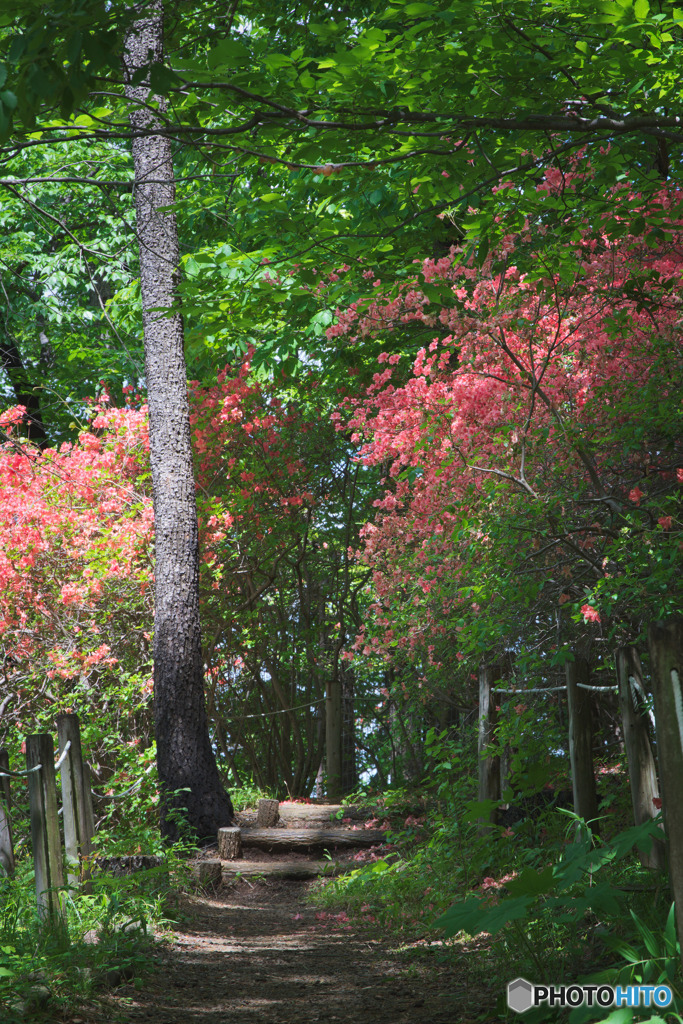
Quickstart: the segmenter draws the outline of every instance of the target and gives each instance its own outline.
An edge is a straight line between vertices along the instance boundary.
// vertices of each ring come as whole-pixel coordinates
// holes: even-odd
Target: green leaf
[[[662,952],[661,945],[656,939],[650,928],[631,910],[630,912],[639,933],[647,951],[651,956],[656,957],[661,956]]]
[[[222,66],[233,67],[240,67],[250,62],[250,55],[244,43],[232,38],[227,38],[222,40],[209,53],[207,59],[208,67],[214,70]]]
[[[497,904],[491,904],[486,899],[470,898],[460,903],[456,903],[437,919],[434,926],[444,930],[446,937],[450,937],[461,931],[473,936],[486,932],[494,935],[512,921],[526,917],[533,899],[528,896],[506,899]]]
[[[486,235],[481,238],[477,251],[476,258],[477,265],[481,267],[483,264],[489,252],[489,239]]]
[[[634,1011],[631,1009],[625,1007],[621,1007],[612,1011],[607,1017],[601,1019],[601,1024],[629,1024],[633,1021]],[[657,1018],[648,1018],[650,1024]],[[570,1014],[570,1021],[572,1018]]]
[[[27,46],[27,40],[25,36],[21,35],[13,38],[11,43],[8,57],[9,57],[10,62],[17,62],[23,55]]]
[[[291,67],[294,63],[291,57],[281,54],[268,54],[263,60],[265,65],[271,70],[278,70],[284,67]]]
[[[0,93],[0,99],[6,108],[11,111],[15,110],[17,106],[17,97],[12,91],[6,90],[1,92]]]
[[[675,903],[672,903],[667,919],[666,926],[664,932],[664,937],[672,948],[675,948],[676,940],[675,908]]]
[[[552,864],[540,871],[530,868],[524,869],[518,877],[505,883],[508,890],[514,896],[547,894],[557,888],[557,882]]]
[[[166,94],[169,90],[176,87],[181,84],[181,80],[177,74],[171,69],[161,64],[154,64],[150,71],[150,86],[154,94],[162,95]]]
[[[649,0],[635,0],[634,7],[634,13],[637,20],[642,22],[642,21],[646,20],[650,10]]]

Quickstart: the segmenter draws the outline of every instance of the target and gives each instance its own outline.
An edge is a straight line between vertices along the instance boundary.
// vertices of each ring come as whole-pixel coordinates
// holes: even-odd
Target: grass
[[[38,919],[32,863],[25,859],[18,866],[15,878],[0,878],[0,1017],[4,1024],[17,1024],[49,1003],[50,1011],[72,1010],[95,997],[98,992],[126,981],[139,982],[147,967],[153,934],[168,922],[168,868],[152,870],[121,878],[100,875],[93,878],[91,894],[68,888],[61,892],[66,928]]]

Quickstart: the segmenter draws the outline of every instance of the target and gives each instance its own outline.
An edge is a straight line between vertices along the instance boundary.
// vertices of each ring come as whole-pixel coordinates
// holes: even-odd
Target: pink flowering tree
[[[367,396],[338,413],[339,423],[352,428],[366,464],[385,467],[385,491],[365,529],[358,555],[372,570],[376,606],[355,643],[355,657],[403,658],[411,666],[414,692],[442,675],[444,662],[465,682],[479,660],[514,648],[520,665],[541,655],[545,666],[563,663],[570,641],[590,647],[600,637],[634,641],[650,619],[670,614],[676,604],[681,566],[681,488],[683,473],[680,394],[683,381],[680,335],[682,254],[677,231],[660,231],[657,244],[630,233],[625,223],[619,242],[596,233],[577,234],[575,246],[559,264],[533,246],[532,231],[508,238],[479,265],[454,248],[448,257],[419,264],[412,281],[390,292],[376,279],[374,296],[340,310],[329,337],[353,346],[371,337],[384,346]],[[431,338],[409,364],[400,344],[413,324]],[[664,220],[677,195],[662,193],[647,215]]]
[[[151,646],[153,555],[153,517],[148,478],[148,442],[146,409],[115,409],[101,403],[74,442],[42,450],[20,441],[16,432],[25,414],[21,406],[0,415],[6,440],[0,449],[0,636],[3,672],[0,682],[0,704],[3,710],[0,742],[15,752],[26,734],[53,729],[56,712],[69,709],[80,713],[97,788],[124,789],[151,763],[153,731],[151,716]]]

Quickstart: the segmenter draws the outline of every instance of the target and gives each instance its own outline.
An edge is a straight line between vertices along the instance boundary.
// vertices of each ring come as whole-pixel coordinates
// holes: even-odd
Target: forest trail
[[[113,1019],[126,1024],[310,1024],[320,1021],[353,1024],[398,1024],[405,1021],[434,1024],[463,1024],[482,1019],[482,980],[476,969],[469,988],[467,963],[457,970],[412,958],[397,948],[399,943],[316,909],[305,898],[310,881],[251,881],[243,879],[211,896],[186,896],[181,905],[183,920],[175,929],[174,941],[157,945],[153,954],[154,968],[138,992],[132,984],[119,988],[104,1001]]]

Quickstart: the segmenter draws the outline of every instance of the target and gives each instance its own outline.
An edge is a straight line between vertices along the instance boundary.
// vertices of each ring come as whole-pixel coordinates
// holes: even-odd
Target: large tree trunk
[[[151,105],[163,111],[163,101],[150,95],[148,73],[141,84],[131,84],[135,71],[163,60],[163,15],[161,2],[144,6],[144,14],[133,24],[125,42],[124,65],[127,98],[131,101],[130,122],[135,134],[132,143],[135,174],[135,206],[140,259],[146,377],[148,395],[150,447],[155,523],[154,707],[158,770],[162,790],[161,833],[174,839],[179,830],[174,812],[179,808],[200,838],[215,838],[218,828],[231,824],[233,811],[230,799],[222,787],[210,741],[204,694],[198,587],[199,573],[198,532],[183,340],[183,322],[177,307],[176,285],[179,268],[179,248],[175,216],[167,210],[176,201],[170,139],[152,132],[162,124]]]

